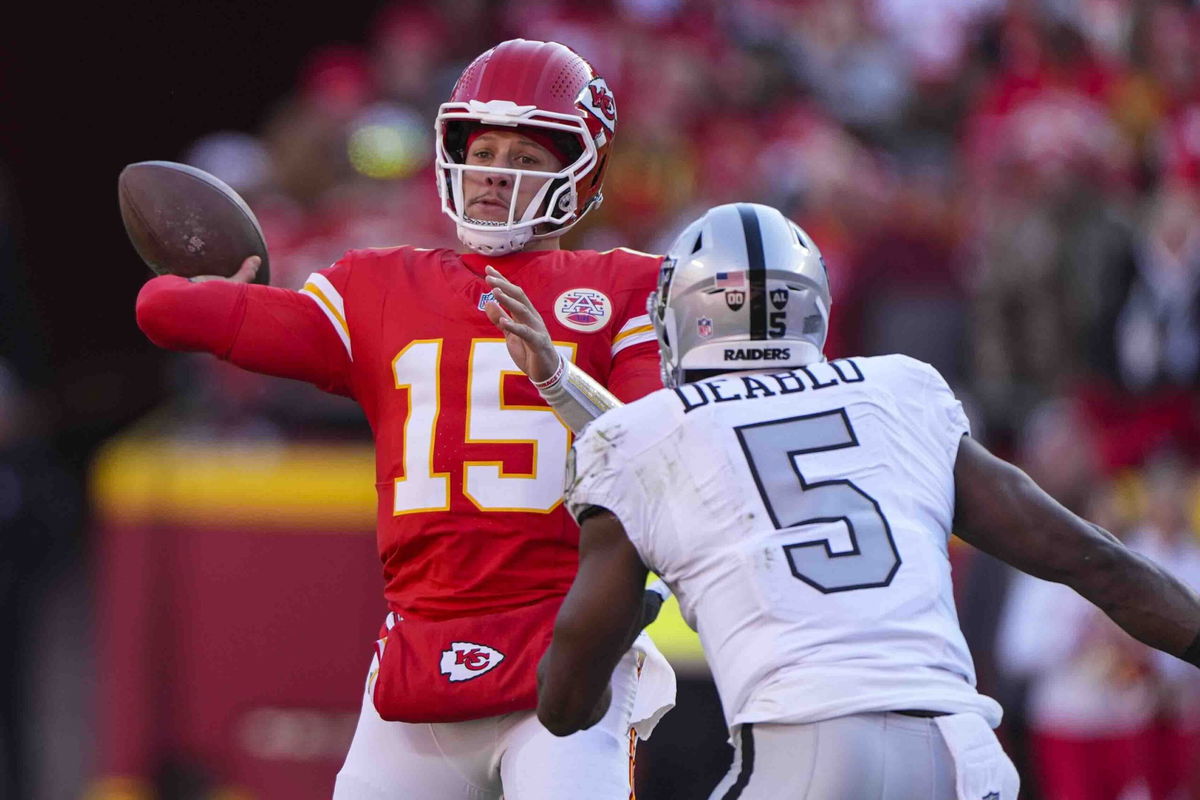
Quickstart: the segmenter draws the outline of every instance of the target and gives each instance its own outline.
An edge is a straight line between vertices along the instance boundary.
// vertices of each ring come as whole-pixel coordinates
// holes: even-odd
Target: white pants
[[[921,718],[885,712],[857,714],[808,724],[748,724],[737,726],[733,738],[735,751],[732,768],[710,796],[710,800],[1017,800],[1018,775],[985,722],[975,715],[961,714],[937,718]]]
[[[377,713],[369,692],[365,692],[360,718],[347,758],[337,777],[333,796],[335,800],[492,800],[502,797],[506,800],[629,800],[632,790],[633,756],[637,735],[631,726],[642,718],[641,707],[663,704],[659,717],[674,701],[674,683],[671,675],[669,698],[665,697],[661,684],[643,687],[643,696],[639,698],[639,659],[645,652],[629,651],[614,672],[612,705],[598,725],[567,737],[554,737],[540,724],[533,711],[523,711],[477,720],[452,723],[416,724],[384,721]],[[663,659],[655,650],[645,663],[648,669],[650,658]]]

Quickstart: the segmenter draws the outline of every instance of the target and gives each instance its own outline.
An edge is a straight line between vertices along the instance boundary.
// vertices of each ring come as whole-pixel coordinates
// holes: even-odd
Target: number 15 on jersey
[[[463,496],[481,511],[550,513],[561,503],[562,478],[570,442],[569,432],[550,408],[544,405],[522,405],[506,402],[503,382],[508,375],[522,375],[508,353],[503,339],[472,339],[464,379],[466,384],[464,440],[465,444],[511,444],[532,447],[532,469],[528,472],[509,472],[501,460],[463,462]],[[438,420],[448,395],[441,383],[443,339],[410,341],[391,361],[396,389],[407,389],[409,407],[404,426],[403,477],[394,479],[394,515],[450,510],[451,474],[434,470]],[[574,358],[575,344],[556,343],[556,347],[568,361]]]

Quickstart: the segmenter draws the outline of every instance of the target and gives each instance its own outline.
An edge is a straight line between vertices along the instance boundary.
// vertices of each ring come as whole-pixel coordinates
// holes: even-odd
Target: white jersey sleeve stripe
[[[651,321],[648,313],[629,318],[614,337],[614,344],[623,338],[636,332],[640,332],[645,329],[652,329]]]
[[[656,336],[652,328],[648,326],[646,330],[641,330],[634,332],[624,338],[614,342],[612,350],[613,357],[623,350],[631,346],[645,342],[652,342],[656,341]]]
[[[313,300],[329,320],[342,342],[349,358],[353,360],[351,344],[348,326],[345,319],[344,304],[342,297],[329,281],[322,275],[315,273],[310,275],[301,292]]]
[[[629,319],[613,338],[612,355],[614,356],[622,350],[632,345],[655,340],[654,330],[648,315],[644,314]]]

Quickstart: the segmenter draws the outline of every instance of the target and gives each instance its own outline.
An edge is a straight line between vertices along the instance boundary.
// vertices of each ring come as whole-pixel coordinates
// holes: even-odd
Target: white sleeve
[[[568,457],[564,495],[568,510],[577,521],[582,513],[592,506],[600,506],[617,514],[616,506],[623,505],[620,487],[627,479],[624,475],[623,462],[617,443],[611,439],[607,416],[594,421],[576,440]]]
[[[910,378],[899,385],[898,400],[914,417],[922,420],[924,430],[936,444],[938,452],[949,457],[951,463],[955,461],[962,436],[971,434],[970,424],[961,403],[939,372],[929,364],[912,359],[905,359],[910,367],[907,371]]]
[[[577,521],[591,507],[601,507],[613,513],[621,523],[630,539],[648,567],[652,566],[647,560],[642,545],[642,534],[646,529],[645,515],[648,505],[643,499],[643,491],[635,468],[627,459],[620,445],[621,436],[614,436],[613,412],[609,412],[592,423],[577,439],[568,457],[564,495],[567,509]]]

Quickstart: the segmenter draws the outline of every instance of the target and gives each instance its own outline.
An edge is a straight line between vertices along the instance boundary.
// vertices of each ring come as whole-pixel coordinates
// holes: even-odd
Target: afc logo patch
[[[583,88],[576,101],[585,108],[607,129],[610,134],[614,132],[617,119],[617,114],[615,98],[603,78],[594,78]]]
[[[457,682],[469,680],[484,674],[499,665],[505,657],[503,653],[488,646],[469,642],[452,642],[450,648],[442,652],[440,662],[440,673],[448,676],[448,681]]]
[[[587,288],[576,288],[563,292],[554,302],[554,313],[558,322],[568,328],[582,332],[595,332],[606,326],[612,316],[612,304],[608,297],[600,291]]]

